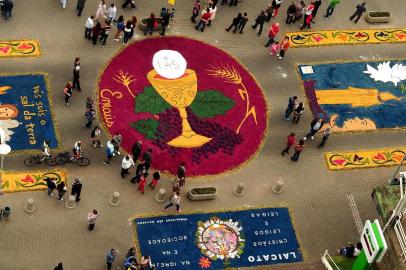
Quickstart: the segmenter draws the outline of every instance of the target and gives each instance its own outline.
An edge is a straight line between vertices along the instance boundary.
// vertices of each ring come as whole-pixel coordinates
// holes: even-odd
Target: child
[[[281,59],[283,58],[285,53],[288,49],[290,45],[289,38],[290,37],[286,36],[285,37],[280,43],[280,51],[278,55],[277,53],[278,58]]]
[[[146,180],[147,175],[146,173],[142,175],[139,182],[138,190],[140,190],[143,195],[147,194],[145,192],[145,185],[147,182],[147,178]]]
[[[153,189],[155,189],[158,185],[160,178],[160,173],[159,171],[155,171],[152,176],[153,177],[151,183],[148,185]]]

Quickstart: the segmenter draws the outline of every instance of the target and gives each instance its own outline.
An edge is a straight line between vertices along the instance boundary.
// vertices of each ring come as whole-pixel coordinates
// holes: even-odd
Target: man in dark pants
[[[137,143],[136,141],[132,147],[133,161],[136,162],[141,154],[142,148],[142,141],[138,140]]]
[[[238,0],[231,0],[229,5],[230,7],[233,6],[237,6],[238,2]]]
[[[127,7],[129,5],[127,4],[131,4],[132,9],[133,8],[134,8],[138,7],[136,6],[133,0],[125,0],[125,1],[122,5],[122,7],[123,9]]]
[[[317,14],[318,10],[322,3],[322,1],[320,0],[315,0],[314,3],[314,8],[312,12],[312,23],[316,23],[313,21]]]
[[[77,3],[77,12],[79,13],[76,15],[80,17],[85,5],[86,0],[78,0]]]
[[[240,34],[243,34],[243,30],[248,21],[248,16],[246,12],[245,12],[243,17],[241,19],[240,23],[238,27],[239,30],[240,28]]]
[[[80,201],[80,197],[82,186],[82,184],[78,178],[76,178],[74,182],[73,184],[72,182],[71,195],[74,195],[75,197],[76,202],[78,202]]]
[[[172,15],[168,12],[165,12],[162,17],[162,30],[160,34],[160,35],[164,36],[166,31],[167,26],[168,27],[170,20],[170,16]]]
[[[320,148],[324,147],[325,144],[329,137],[331,133],[331,129],[332,128],[328,127],[323,131],[323,137],[321,142],[318,146],[318,148]]]
[[[356,17],[357,17],[354,22],[355,23],[357,23],[359,19],[360,19],[362,15],[366,10],[366,2],[362,2],[362,3],[357,5],[356,7],[356,11],[354,13],[350,18],[350,22],[351,21]]]
[[[266,16],[265,11],[261,11],[261,12],[257,17],[255,20],[255,24],[253,25],[252,26],[253,29],[256,29],[258,25],[260,26],[259,33],[258,31],[258,36],[260,36],[262,32],[263,28],[263,26],[266,20]]]
[[[152,161],[152,150],[151,148],[146,152],[144,152],[143,157],[146,173],[148,173],[148,171],[151,165]]]
[[[320,129],[321,131],[322,126],[324,125],[324,121],[323,116],[319,116],[319,118],[315,118],[311,123],[311,127],[309,133],[302,139],[305,140],[306,140],[309,136],[311,140],[314,140],[314,136]]]
[[[294,97],[290,97],[288,101],[288,105],[286,110],[285,113],[285,119],[286,121],[290,121],[290,116],[294,110],[297,103],[297,96],[292,96]]]
[[[73,88],[78,89],[76,90],[81,91],[80,82],[80,66],[76,66],[73,71]]]
[[[221,2],[221,6],[225,5],[226,4],[227,5],[228,0],[222,0]]]
[[[227,28],[224,30],[228,32],[230,31],[233,26],[234,28],[233,34],[234,33],[236,33],[238,25],[240,24],[242,18],[242,14],[240,13],[238,13],[237,17],[233,18],[232,24]]]

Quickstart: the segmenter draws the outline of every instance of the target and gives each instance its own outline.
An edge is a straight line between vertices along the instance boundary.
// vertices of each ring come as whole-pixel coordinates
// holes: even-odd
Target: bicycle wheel
[[[80,157],[77,161],[77,164],[80,166],[88,166],[90,164],[90,160],[88,158],[84,157]]]
[[[47,165],[52,166],[56,166],[57,164],[56,160],[53,158],[51,157],[47,159],[46,160]]]
[[[27,166],[32,166],[36,164],[37,163],[35,157],[33,156],[31,156],[25,159],[24,160],[24,164]]]
[[[56,164],[60,165],[64,165],[68,162],[68,158],[65,156],[57,156],[55,159]]]

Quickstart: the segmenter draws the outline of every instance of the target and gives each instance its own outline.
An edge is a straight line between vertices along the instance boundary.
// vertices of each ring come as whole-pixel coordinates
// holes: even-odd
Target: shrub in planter
[[[190,189],[188,194],[188,198],[191,200],[210,200],[215,199],[215,198],[217,195],[217,191],[215,187],[199,187]]]
[[[388,11],[369,11],[365,17],[367,22],[372,23],[380,23],[389,22],[391,17],[391,13]]]
[[[391,17],[391,13],[386,11],[382,12],[371,11],[370,13],[369,11],[369,16],[374,17]]]

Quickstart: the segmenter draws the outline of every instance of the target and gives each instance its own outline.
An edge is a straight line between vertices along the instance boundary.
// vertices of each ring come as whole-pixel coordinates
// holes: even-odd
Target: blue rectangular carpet
[[[135,228],[136,247],[140,248],[141,255],[149,255],[157,269],[195,270],[202,269],[224,269],[228,267],[246,267],[284,263],[301,262],[303,258],[291,220],[288,208],[260,208],[240,211],[185,214],[150,217],[137,217],[132,220]]]
[[[50,101],[47,87],[46,74],[42,73],[37,73],[33,74],[21,74],[16,75],[12,74],[0,74],[0,127],[6,134],[6,143],[10,145],[13,151],[20,150],[29,150],[40,149],[45,139],[51,140],[50,147],[55,149],[58,145],[58,140],[56,134]]]

